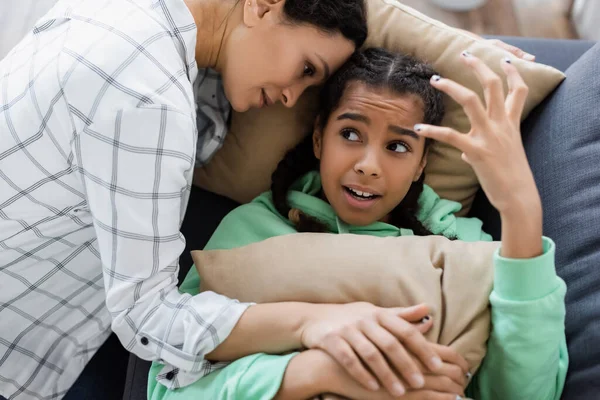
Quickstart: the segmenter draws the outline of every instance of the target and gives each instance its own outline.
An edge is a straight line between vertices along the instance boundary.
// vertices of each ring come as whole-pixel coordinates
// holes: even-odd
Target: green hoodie
[[[497,252],[494,258],[495,272],[494,287],[490,298],[492,313],[492,327],[486,355],[480,368],[467,389],[467,394],[474,399],[513,399],[542,400],[559,399],[564,385],[568,364],[568,359],[564,327],[565,311],[564,298],[567,286],[556,274],[554,263],[554,242],[544,237],[544,254],[536,258],[524,260],[502,258]],[[164,365],[154,362],[149,374],[148,398],[152,400],[195,400],[202,399],[219,400],[271,400],[279,390],[286,367],[295,354],[281,355],[256,354],[242,358],[186,387],[171,391],[156,382],[156,377]],[[206,246],[205,250],[236,248],[280,235],[296,233],[293,224],[278,213],[273,204],[271,195],[268,191],[248,204],[240,206],[225,217]],[[312,171],[294,184],[288,198],[291,205],[325,222],[333,233],[350,233],[383,237],[413,235],[412,231],[381,222],[361,227],[348,225],[338,219],[330,205],[318,197],[321,187],[320,174]],[[454,214],[461,209],[460,204],[442,199],[426,185],[419,199],[420,210],[418,219],[435,234],[453,236],[465,241],[488,241],[492,238],[482,231],[481,221],[470,218],[457,218]],[[192,268],[179,289],[183,292],[197,295],[200,281],[196,269]]]

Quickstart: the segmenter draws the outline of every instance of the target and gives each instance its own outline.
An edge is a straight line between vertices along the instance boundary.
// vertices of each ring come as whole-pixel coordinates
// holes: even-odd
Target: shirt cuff
[[[543,237],[543,254],[537,257],[526,259],[513,259],[500,256],[500,248],[494,254],[495,275],[494,282],[494,291],[499,297],[507,300],[520,301],[530,301],[542,298],[553,292],[559,286],[559,282],[555,268],[555,245],[553,241],[547,237]]]
[[[187,386],[195,382],[204,376],[212,372],[225,367],[231,363],[227,362],[211,362],[201,358],[192,371],[186,371],[168,364],[167,363],[157,376],[158,382],[170,389],[175,389]],[[221,315],[214,321],[213,326],[219,326],[218,333],[218,337],[222,339],[221,344],[227,338],[247,308],[256,303],[239,303],[236,301],[232,301]],[[160,359],[159,362],[164,364],[165,360]]]

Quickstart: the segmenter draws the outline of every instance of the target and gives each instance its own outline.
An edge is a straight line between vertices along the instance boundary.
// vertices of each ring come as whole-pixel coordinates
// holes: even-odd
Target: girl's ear
[[[418,168],[417,169],[413,178],[413,182],[417,182],[421,176],[427,164],[428,154],[428,150],[427,148],[424,152],[423,156]]]
[[[317,117],[314,125],[313,132],[313,150],[315,157],[319,160],[321,159],[322,145],[322,132],[320,126],[320,117]]]

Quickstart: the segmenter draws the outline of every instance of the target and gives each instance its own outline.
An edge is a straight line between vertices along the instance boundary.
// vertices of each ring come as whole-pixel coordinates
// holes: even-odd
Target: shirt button
[[[141,344],[144,345],[148,345],[149,341],[146,337],[142,337],[141,340]]]
[[[175,374],[173,371],[171,371],[167,373],[165,377],[166,377],[167,380],[172,380],[174,378]]]

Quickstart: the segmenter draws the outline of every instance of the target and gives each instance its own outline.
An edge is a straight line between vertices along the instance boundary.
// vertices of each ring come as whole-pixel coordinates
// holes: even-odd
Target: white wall
[[[573,23],[578,33],[581,38],[599,41],[600,39],[600,0],[575,0],[573,11]]]
[[[0,60],[22,39],[40,17],[44,15],[58,0],[0,0]]]

